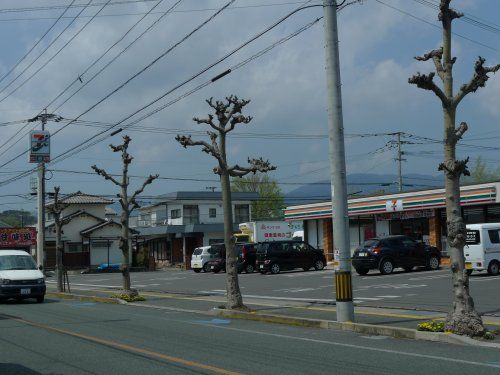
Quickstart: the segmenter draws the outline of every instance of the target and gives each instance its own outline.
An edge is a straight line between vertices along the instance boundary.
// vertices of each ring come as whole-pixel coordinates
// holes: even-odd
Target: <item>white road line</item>
[[[71,286],[80,286],[104,288],[121,288],[121,286],[119,285],[111,285],[93,284],[74,283],[70,283]],[[46,281],[46,283],[51,284],[55,284],[58,282],[54,281]],[[138,285],[134,285],[132,286],[136,286]]]
[[[353,300],[359,300],[376,301],[380,300],[383,298],[371,297],[353,297]]]
[[[390,298],[388,299],[395,298],[401,298],[401,296],[387,295],[383,295],[385,296],[377,296],[375,297],[386,298]]]
[[[343,347],[355,349],[360,349],[364,350],[405,356],[419,358],[430,359],[443,362],[447,362],[478,366],[492,368],[500,368],[499,364],[477,362],[454,358],[409,352],[398,350],[378,348],[373,346],[368,346],[352,344],[308,338],[274,333],[257,331],[225,326],[217,325],[215,329],[224,329],[258,335],[274,337],[315,343],[320,344]],[[200,323],[188,322],[186,323],[202,325]],[[209,327],[211,325],[203,325]]]
[[[487,278],[485,277],[480,279],[476,278],[470,278],[468,279],[472,282],[480,282],[495,281],[499,281],[500,279],[500,277],[491,277],[491,276]]]
[[[269,296],[253,295],[243,294],[242,296],[245,298],[253,298],[257,299],[276,300],[291,301],[308,302],[321,302],[332,303],[336,301],[335,299],[325,299],[309,298],[287,297]],[[213,290],[209,291],[198,291],[198,293],[203,294],[216,294],[225,295],[227,291],[217,290]]]

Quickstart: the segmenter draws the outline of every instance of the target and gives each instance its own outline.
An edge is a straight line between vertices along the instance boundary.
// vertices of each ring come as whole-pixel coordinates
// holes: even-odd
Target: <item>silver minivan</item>
[[[217,249],[211,246],[205,246],[199,247],[194,249],[191,260],[191,267],[194,272],[198,273],[202,271],[205,272],[209,272],[210,269],[207,263],[210,259],[214,258],[218,253]]]

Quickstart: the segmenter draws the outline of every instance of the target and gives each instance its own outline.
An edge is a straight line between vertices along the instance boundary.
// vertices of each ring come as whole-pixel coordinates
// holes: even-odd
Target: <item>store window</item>
[[[68,243],[66,247],[66,253],[77,253],[82,252],[82,243]]]
[[[183,224],[198,224],[199,222],[199,213],[198,206],[196,205],[184,205],[183,208]]]
[[[485,221],[485,212],[484,207],[465,207],[467,208],[463,208],[463,214],[464,220],[466,224],[480,223],[484,223]]]
[[[500,205],[493,205],[487,207],[486,221],[495,223],[500,222]]]

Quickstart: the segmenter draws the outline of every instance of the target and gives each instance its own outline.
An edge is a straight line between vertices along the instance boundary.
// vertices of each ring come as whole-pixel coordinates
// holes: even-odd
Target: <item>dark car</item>
[[[237,256],[237,272],[240,273],[243,271],[250,273],[254,272],[255,268],[256,255],[255,244],[251,243],[235,243],[235,249]],[[226,257],[225,248],[224,244],[213,245],[219,249],[218,254],[214,258],[207,262],[207,268],[213,272],[217,273],[221,271],[226,271]]]
[[[366,275],[372,269],[377,269],[383,274],[388,274],[392,273],[394,269],[400,267],[409,272],[416,267],[425,267],[430,270],[437,270],[440,265],[440,261],[441,257],[438,249],[420,242],[415,241],[409,237],[401,235],[396,235],[379,238],[373,238],[365,241],[354,253],[352,259],[352,264],[356,271],[360,275]]]
[[[317,270],[322,270],[326,264],[326,260],[324,254],[321,250],[316,249],[302,241],[273,241],[271,242],[260,242],[257,246],[257,253],[256,266],[259,272],[263,274],[270,272],[273,274],[277,274],[284,270],[290,270],[300,268],[306,271],[313,267]]]

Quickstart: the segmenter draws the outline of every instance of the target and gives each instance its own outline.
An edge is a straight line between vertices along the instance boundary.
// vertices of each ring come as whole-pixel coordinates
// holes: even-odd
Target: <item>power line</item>
[[[231,0],[196,27],[177,42],[132,76],[87,109],[75,118],[54,132],[50,137],[53,137],[73,123],[81,117],[95,108],[100,104],[119,91],[137,77],[146,71],[180,45],[214,19],[236,0]],[[1,165],[0,168],[4,167],[20,157],[28,153],[31,150],[27,149]],[[27,171],[28,175],[32,173],[31,171]],[[0,183],[0,187],[5,181]],[[19,178],[22,178],[20,174]]]
[[[48,6],[29,7],[17,8],[0,8],[0,13],[14,13],[27,12],[42,11],[62,9],[66,7],[65,5],[50,5]],[[110,6],[119,5],[124,5],[144,2],[148,2],[157,1],[157,0],[123,0],[119,1],[115,1],[109,4]],[[81,4],[73,4],[73,1],[70,5],[71,8],[85,8],[88,6]],[[103,2],[99,3],[96,2],[90,5],[90,7],[95,7],[100,6],[104,4]]]
[[[75,95],[91,82],[121,56],[146,34],[158,24],[163,18],[175,10],[175,8],[184,0],[179,0],[168,9],[162,13],[162,15],[157,19],[114,57],[109,61],[89,79],[85,79],[85,82],[74,92],[54,109],[55,112]],[[84,75],[106,54],[115,46],[125,38],[128,33],[150,13],[148,13],[136,22],[124,35],[103,54],[96,60],[82,73],[67,87],[59,94],[46,106],[47,108],[51,105],[68,90],[70,89],[72,85],[78,81],[81,81]],[[160,4],[164,0],[160,0],[154,7],[150,9],[150,12]]]
[[[64,10],[60,15],[37,41],[16,63],[13,67],[0,78],[0,83],[18,67],[20,63],[26,59],[26,58],[39,44],[57,24],[68,10],[73,4],[76,0],[73,0]]]
[[[80,15],[85,9],[84,7],[76,16],[72,17],[72,19],[60,33],[51,41],[47,47],[45,47],[43,51],[29,64],[11,81],[4,87],[0,90],[0,94],[2,93],[16,81],[37,61],[41,58],[58,39],[64,34]],[[89,0],[87,4],[87,5],[91,3],[92,0]],[[1,100],[0,101],[0,102],[4,100],[5,98]]]
[[[66,48],[95,18],[95,16],[101,12],[111,0],[108,0],[106,4],[105,4],[95,13],[93,17],[88,20],[60,49],[48,60],[41,66],[32,74],[13,90],[9,92],[6,96],[0,99],[0,103],[2,102],[22,87],[28,82],[46,66],[56,57],[58,56],[60,52]],[[4,91],[6,87],[0,92],[0,93]]]
[[[380,0],[374,0],[384,6],[385,6],[397,11],[410,17],[425,23],[440,30],[441,30],[441,26],[439,26],[420,17],[414,15],[408,12],[394,6],[388,4]],[[463,39],[481,46],[500,53],[500,49],[491,46],[473,39],[457,33],[456,32],[452,32],[452,34]]]

